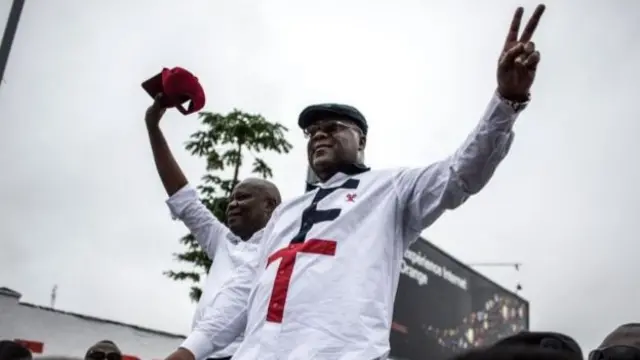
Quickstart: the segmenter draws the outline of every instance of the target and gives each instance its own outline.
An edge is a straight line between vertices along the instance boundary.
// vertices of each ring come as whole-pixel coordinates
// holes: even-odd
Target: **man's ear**
[[[265,210],[270,214],[274,211],[277,206],[276,200],[268,197],[266,198],[265,199]]]
[[[361,135],[359,138],[359,145],[358,150],[363,152],[366,146],[366,137],[365,135]]]

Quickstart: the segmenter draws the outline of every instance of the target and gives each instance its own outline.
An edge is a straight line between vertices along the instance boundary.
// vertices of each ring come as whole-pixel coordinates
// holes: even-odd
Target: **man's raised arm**
[[[145,115],[145,119],[154,160],[158,174],[169,197],[167,202],[173,217],[181,220],[190,231],[211,260],[214,259],[218,243],[223,238],[229,233],[228,229],[216,219],[200,200],[196,191],[188,185],[186,177],[174,157],[160,128],[159,123],[166,110],[160,103],[160,95],[147,110]]]
[[[154,100],[154,102],[147,110],[145,116],[145,120],[156,167],[158,173],[168,196],[172,196],[182,188],[187,185],[188,181],[174,157],[159,126],[159,122],[166,111],[166,108],[162,106],[160,101],[162,95],[158,95]]]
[[[451,157],[424,168],[402,170],[395,175],[394,183],[399,202],[405,241],[411,241],[417,237],[422,230],[430,225],[446,210],[458,207],[470,196],[480,191],[487,183],[494,173],[501,160],[506,156],[514,137],[512,129],[518,113],[528,104],[530,88],[533,82],[540,57],[540,53],[536,50],[531,38],[545,9],[544,5],[539,5],[526,25],[520,39],[518,35],[524,9],[520,7],[515,11],[497,67],[497,90],[493,96],[482,119],[461,147]]]
[[[453,155],[446,159],[423,168],[402,169],[395,177],[395,186],[400,202],[403,206],[402,212],[405,216],[403,226],[408,231],[416,234],[408,234],[409,238],[417,236],[425,228],[429,226],[448,209],[453,209],[464,203],[469,196],[478,192],[485,186],[508,151],[514,135],[511,129],[518,114],[512,106],[496,94],[492,98],[486,111],[480,122],[463,144]]]

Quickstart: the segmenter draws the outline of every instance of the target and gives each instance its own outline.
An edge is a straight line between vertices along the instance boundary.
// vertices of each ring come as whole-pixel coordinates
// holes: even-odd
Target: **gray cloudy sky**
[[[294,124],[298,113],[307,103],[337,101],[359,106],[371,124],[367,159],[372,167],[423,166],[448,154],[463,140],[479,118],[495,86],[495,62],[514,8],[522,2],[530,14],[536,2],[507,0],[473,1],[270,0],[196,1],[147,0],[98,2],[77,0],[27,1],[0,95],[0,240],[0,284],[23,292],[25,301],[47,304],[52,284],[59,284],[58,308],[179,332],[187,332],[193,308],[186,295],[188,287],[161,276],[162,271],[175,266],[170,254],[181,249],[176,240],[186,232],[180,223],[171,222],[148,147],[142,117],[150,100],[138,84],[164,66],[183,66],[196,72],[209,96],[206,109],[225,112],[235,107],[260,114],[291,127],[290,139],[295,146],[291,155],[271,158],[276,180],[286,198],[301,193],[305,172],[304,139]],[[563,331],[576,337],[586,349],[595,346],[617,323],[640,319],[638,220],[640,172],[633,155],[639,153],[639,73],[640,1],[588,1],[551,3],[534,38],[543,56],[530,108],[519,118],[513,149],[488,187],[463,207],[447,215],[425,233],[435,243],[464,261],[520,261],[525,264],[519,275],[508,269],[483,269],[485,273],[510,289],[520,279],[531,302],[532,328]],[[172,110],[163,125],[182,166],[195,183],[205,166],[180,147],[198,125],[197,117],[184,117]],[[0,1],[2,23],[9,12],[10,0]]]

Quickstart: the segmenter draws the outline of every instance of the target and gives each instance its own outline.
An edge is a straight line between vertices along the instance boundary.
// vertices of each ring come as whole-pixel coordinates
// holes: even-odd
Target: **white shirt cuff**
[[[501,109],[510,115],[516,115],[522,111],[529,104],[529,100],[522,102],[517,102],[505,99],[495,90],[492,101],[498,102]]]
[[[194,201],[199,201],[199,197],[197,191],[188,184],[187,184],[171,196],[168,198],[166,202],[170,210],[172,218],[175,220],[181,218],[181,214],[188,205]]]
[[[212,342],[207,335],[197,331],[193,331],[186,339],[181,345],[180,347],[185,349],[191,352],[196,360],[203,360],[210,354],[214,351],[214,347]]]

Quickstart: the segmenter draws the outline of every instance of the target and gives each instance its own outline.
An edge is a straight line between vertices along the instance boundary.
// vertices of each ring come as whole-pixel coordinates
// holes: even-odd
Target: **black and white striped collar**
[[[324,182],[320,182],[312,184],[307,182],[306,187],[306,192],[312,191],[319,187],[323,187],[323,185],[328,185],[334,182],[343,178],[351,176],[370,171],[370,168],[362,164],[350,164],[341,167],[338,172],[334,175],[328,180]]]

